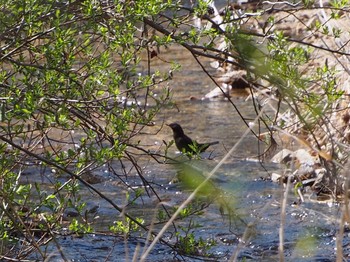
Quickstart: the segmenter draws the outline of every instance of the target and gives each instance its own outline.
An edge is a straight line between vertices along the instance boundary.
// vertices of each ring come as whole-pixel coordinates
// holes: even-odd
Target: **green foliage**
[[[80,234],[93,232],[92,226],[85,213],[86,205],[80,196],[80,190],[88,185],[81,176],[91,170],[98,170],[118,161],[124,166],[123,161],[139,165],[132,156],[136,151],[145,152],[134,137],[146,126],[151,124],[154,118],[161,108],[169,103],[170,94],[166,83],[180,66],[173,62],[170,71],[164,70],[141,70],[142,57],[152,46],[159,36],[158,46],[172,43],[172,38],[149,34],[148,39],[139,33],[144,19],[157,20],[159,13],[174,6],[173,1],[137,1],[130,4],[117,0],[113,9],[106,8],[104,1],[71,1],[65,2],[33,0],[27,1],[0,1],[2,14],[0,18],[1,42],[0,67],[0,103],[1,111],[0,140],[1,144],[0,175],[1,202],[0,215],[1,220],[0,231],[1,239],[10,243],[12,233],[23,231],[30,232],[33,227],[44,232],[48,228],[52,230],[61,228],[62,219],[68,207],[74,209],[79,216],[70,222],[69,229]],[[24,173],[34,174],[47,180],[51,183],[28,183],[22,177]],[[24,223],[25,219],[31,219],[33,224]],[[133,225],[126,231],[134,230],[137,226]],[[38,220],[45,219],[44,224]]]
[[[273,37],[269,38],[266,48],[260,46],[253,42],[253,38],[244,34],[237,30],[232,36],[232,42],[234,46],[234,50],[239,53],[240,64],[246,69],[253,82],[260,78],[264,79],[277,89],[278,95],[298,117],[302,124],[302,128],[309,131],[314,130],[315,126],[323,124],[324,114],[332,111],[334,103],[340,99],[344,91],[339,91],[337,87],[336,71],[328,67],[327,62],[324,66],[316,68],[315,73],[310,73],[306,74],[303,69],[310,61],[312,54],[312,49],[303,46],[292,44],[282,31],[276,31]],[[280,125],[284,125],[283,121]]]
[[[195,164],[194,160],[191,164],[181,164],[178,175],[179,179],[184,187],[185,188],[192,191],[198,188],[199,187],[201,187],[197,195],[206,197],[207,196],[211,197],[212,196],[219,196],[220,192],[220,189],[216,187],[216,185],[210,180],[206,180],[205,172],[195,165]]]
[[[189,145],[189,148],[193,151],[186,151],[186,149],[184,148],[181,153],[184,155],[188,156],[191,159],[201,159],[200,152],[201,154],[203,147],[206,145],[204,145],[201,147],[195,142],[194,143]],[[173,139],[170,143],[170,145],[174,143]]]
[[[315,251],[317,246],[317,237],[314,237],[316,236],[309,234],[311,235],[306,234],[306,235],[302,237],[297,241],[294,252],[294,257],[299,258],[312,257],[315,255]]]
[[[195,214],[198,215],[203,215],[203,209],[207,207],[208,205],[205,201],[198,199],[189,204],[185,208],[181,209],[181,210],[178,216],[181,219],[189,218]],[[179,208],[178,206],[174,206],[172,211],[173,211],[174,214],[178,209]]]
[[[199,17],[201,17],[208,14],[208,1],[203,0],[199,0],[197,5],[195,9],[195,14]]]
[[[74,218],[69,225],[69,230],[72,231],[77,234],[81,234],[92,233],[92,229],[90,225],[84,223],[80,223],[77,219]]]
[[[127,235],[133,232],[137,232],[140,228],[138,224],[126,217],[124,221],[115,221],[113,224],[115,225],[110,226],[109,229],[112,233],[116,234],[120,234]],[[145,223],[144,222],[144,219],[140,218],[136,218],[136,221],[141,224]]]
[[[307,8],[310,8],[314,5],[315,1],[313,0],[304,0],[302,1],[303,5]]]
[[[199,227],[201,226],[196,224],[194,224],[191,220],[188,227],[178,227],[180,228],[182,232],[178,232],[176,233],[177,237],[176,247],[180,254],[191,255],[210,256],[209,252],[212,247],[217,245],[216,241],[212,239],[204,239],[201,237],[196,237],[194,232],[191,230],[194,230]]]
[[[234,11],[226,11],[222,25],[213,25],[201,30],[190,24],[194,15],[211,24],[208,1],[199,1],[192,9],[182,5],[182,1],[146,0],[134,1],[64,1],[21,0],[8,1],[0,0],[2,15],[0,19],[0,204],[0,253],[5,254],[10,249],[14,260],[25,260],[28,254],[16,249],[16,241],[24,239],[23,248],[35,246],[40,254],[40,246],[47,244],[33,233],[39,232],[54,240],[56,231],[63,228],[62,219],[70,208],[78,214],[69,223],[69,230],[80,235],[94,232],[93,223],[87,215],[87,205],[81,195],[81,190],[92,192],[107,201],[120,213],[125,211],[88,182],[90,172],[105,170],[111,171],[126,190],[131,188],[118,173],[128,174],[129,170],[135,170],[143,187],[125,196],[126,203],[131,206],[144,196],[156,195],[160,203],[161,198],[143,175],[144,162],[139,166],[139,157],[151,157],[159,162],[158,157],[168,158],[167,150],[173,142],[167,145],[164,156],[159,153],[154,154],[143,145],[144,130],[152,126],[155,118],[162,108],[171,105],[171,95],[167,85],[181,65],[173,61],[162,61],[159,52],[174,44],[182,46],[200,62],[200,57],[210,57],[247,71],[247,82],[254,84],[260,80],[267,81],[267,86],[297,117],[303,131],[310,132],[328,122],[325,116],[334,112],[334,105],[343,97],[343,92],[338,89],[337,71],[326,63],[317,66],[312,74],[303,71],[312,58],[314,47],[293,42],[283,31],[274,30],[273,35],[266,25],[279,23],[279,19],[269,14],[260,36],[244,28],[245,21],[260,20],[260,15],[242,18],[232,17]],[[182,165],[180,179],[186,190],[193,191],[199,188],[196,200],[181,211],[179,219],[188,219],[201,214],[207,205],[202,200],[216,201],[222,214],[226,213],[233,217],[235,203],[222,197],[223,193],[212,181],[206,181],[205,173],[189,165]],[[199,226],[193,222],[176,233],[178,249],[184,254],[206,256],[209,249],[217,243],[197,236],[194,231]],[[116,221],[109,228],[112,233],[128,235],[142,229],[146,219],[142,217],[134,219],[126,212],[121,221]],[[339,28],[331,28],[325,23],[316,21],[306,29],[339,39],[344,32]],[[340,19],[344,7],[348,7],[348,1],[333,0],[330,19]],[[169,209],[165,208],[158,212],[158,221],[167,221],[170,212],[178,210],[175,206]],[[284,127],[285,122],[276,122],[277,117],[265,117],[266,127],[277,125]],[[29,183],[23,174],[34,174],[43,179],[41,183],[37,182]],[[302,1],[303,9],[312,7],[315,1]],[[224,49],[216,49],[219,41],[227,44]],[[156,59],[163,62],[154,69],[152,62]],[[191,154],[191,162],[197,158],[199,154]],[[42,254],[41,260],[47,260],[46,256]],[[194,147],[196,153],[201,149]]]

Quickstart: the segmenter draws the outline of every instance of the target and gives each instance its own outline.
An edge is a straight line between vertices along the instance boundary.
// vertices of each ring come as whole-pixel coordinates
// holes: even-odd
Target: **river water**
[[[212,240],[217,242],[207,253],[211,255],[207,260],[224,261],[235,258],[239,261],[279,261],[280,228],[283,227],[284,255],[286,261],[335,261],[336,236],[339,229],[340,206],[333,203],[318,203],[307,198],[303,204],[293,205],[298,200],[292,189],[288,194],[285,217],[281,219],[281,208],[283,199],[284,187],[269,180],[269,176],[272,172],[283,173],[285,168],[276,164],[268,163],[259,163],[257,156],[263,151],[263,145],[259,145],[254,135],[249,131],[231,155],[224,162],[214,175],[212,181],[219,190],[225,205],[214,197],[205,196],[200,199],[202,205],[209,205],[200,214],[184,219],[176,221],[177,229],[181,235],[185,234],[179,227],[187,227],[191,221],[199,226],[186,233],[193,233],[195,239]],[[158,116],[153,127],[149,127],[150,132],[159,130],[163,123],[179,122],[188,135],[197,140],[205,142],[219,140],[219,144],[211,147],[201,160],[193,160],[191,164],[209,173],[239,140],[246,131],[247,127],[230,102],[224,99],[209,100],[189,99],[192,97],[201,98],[215,86],[191,57],[175,56],[183,53],[177,49],[166,51],[171,52],[173,58],[183,65],[181,72],[174,74],[174,79],[170,85],[176,106],[163,110]],[[139,232],[133,234],[127,239],[111,234],[106,227],[122,217],[111,205],[88,190],[82,189],[82,199],[88,203],[87,209],[97,208],[91,219],[96,230],[94,234],[79,237],[70,235],[58,237],[55,244],[51,242],[42,248],[49,256],[48,261],[62,261],[62,252],[68,261],[131,261],[133,257],[138,261],[147,242],[145,233]],[[136,190],[143,187],[135,170],[131,169],[125,180],[130,186],[130,191],[120,184],[120,180],[106,169],[94,174],[102,179],[92,185],[119,206],[125,206],[126,194],[131,199],[135,197],[133,204],[126,207],[125,211],[133,215],[146,217],[146,224],[150,223],[161,207],[156,196],[152,192],[148,196],[144,190],[141,197],[136,198]],[[178,166],[167,163],[161,164],[144,157],[139,157],[144,177],[154,189],[167,208],[178,206],[187,198],[191,191],[177,181]],[[157,243],[145,261],[196,261],[204,257],[188,257],[177,254],[165,245]],[[172,138],[171,130],[166,125],[158,132],[144,137],[141,144],[153,151],[164,152],[165,148],[163,141],[169,142]],[[251,100],[241,96],[233,96],[232,101],[249,123],[254,121],[256,115]],[[347,231],[343,240],[344,260],[350,259],[350,244]],[[176,237],[171,226],[163,238],[174,244]],[[180,158],[173,145],[167,153],[174,158]],[[35,181],[35,176],[30,176],[29,181]],[[154,226],[157,231],[163,224]],[[209,68],[209,61],[204,61],[205,65]],[[158,61],[152,61],[156,67]],[[35,254],[31,258],[41,257]]]

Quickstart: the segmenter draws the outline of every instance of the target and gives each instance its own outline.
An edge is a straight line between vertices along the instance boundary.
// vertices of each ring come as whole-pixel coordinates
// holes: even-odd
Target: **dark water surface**
[[[234,213],[231,223],[226,209],[222,210],[225,215],[220,215],[220,205],[214,202],[200,215],[192,217],[197,224],[202,225],[193,231],[196,238],[211,239],[217,241],[217,245],[207,252],[220,257],[214,260],[226,261],[237,252],[237,260],[242,261],[278,261],[279,230],[281,225],[281,204],[283,197],[283,187],[264,179],[272,172],[283,172],[283,167],[266,162],[263,166],[255,160],[262,151],[258,146],[257,140],[252,133],[248,133],[231,156],[223,164],[213,178],[214,183],[221,189]],[[181,56],[181,50],[171,50],[172,54],[182,65],[182,71],[176,74],[171,86],[176,107],[166,109],[158,117],[155,127],[150,127],[149,131],[156,130],[164,123],[178,122],[191,137],[202,142],[220,140],[220,144],[211,147],[212,151],[204,156],[211,158],[197,161],[196,165],[209,172],[237,142],[248,128],[237,113],[231,103],[222,99],[212,101],[190,100],[190,97],[202,97],[215,86],[197,65],[193,58]],[[297,199],[291,189],[287,204],[284,230],[284,252],[286,261],[334,261],[336,236],[339,229],[340,212],[338,205],[322,204],[309,200],[298,206],[291,205]],[[80,238],[73,236],[61,236],[55,240],[68,261],[131,261],[134,255],[138,261],[146,242],[146,235],[135,234],[126,240],[109,234],[97,233]],[[179,183],[170,182],[176,177],[177,171],[174,165],[157,163],[144,158],[142,167],[146,178],[168,207],[180,205],[190,193]],[[102,232],[108,232],[107,226],[113,221],[121,219],[120,214],[105,201],[100,199],[90,191],[83,191],[83,197],[88,203],[87,209],[99,208],[95,214],[94,227]],[[95,175],[104,178],[95,187],[120,206],[124,206],[126,193],[132,198],[136,193],[131,190],[127,191],[117,183],[120,181],[105,169]],[[156,196],[150,192],[150,198],[145,193],[125,210],[134,215],[142,215],[149,219],[148,224],[160,208]],[[171,129],[165,126],[160,132],[152,136],[147,136],[140,142],[153,150],[164,152],[165,147],[163,142],[172,140]],[[195,258],[176,256],[166,245],[156,244],[146,261],[173,261],[177,259],[196,262]],[[252,103],[241,97],[233,97],[232,100],[246,119],[250,123],[256,116]],[[48,261],[63,261],[56,245],[52,242],[42,250],[51,255]],[[126,179],[133,189],[142,188],[135,171],[131,170],[130,175]],[[344,235],[344,254],[349,254],[349,242],[348,235]],[[249,224],[248,241],[242,241],[243,235]],[[176,156],[176,149],[173,145],[169,150],[169,155]],[[179,225],[188,226],[189,220],[175,222]],[[174,242],[174,236],[168,233],[163,237]],[[27,180],[36,180],[34,176]],[[162,224],[155,228],[160,229]]]

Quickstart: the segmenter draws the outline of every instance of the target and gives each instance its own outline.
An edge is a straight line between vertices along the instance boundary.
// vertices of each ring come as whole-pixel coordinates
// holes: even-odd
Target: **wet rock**
[[[304,149],[299,149],[295,151],[292,151],[288,149],[283,149],[270,160],[275,163],[280,163],[285,165],[295,171],[289,171],[285,176],[275,173],[271,175],[271,181],[278,182],[287,183],[288,177],[292,183],[302,182],[302,186],[314,186],[316,182],[320,183],[326,170],[320,168],[319,159],[317,156],[313,156],[308,150]]]
[[[241,90],[241,92],[239,92],[242,96],[246,96],[250,95],[250,92],[245,90],[245,89],[249,87],[248,81],[245,79],[246,75],[246,72],[242,70],[233,70],[220,75],[214,77],[219,86],[215,88],[204,96],[202,100],[206,99],[210,99],[214,98],[221,97],[231,96],[231,92],[234,90]]]
[[[304,149],[299,149],[295,151],[292,151],[288,149],[283,149],[272,158],[271,161],[277,163],[285,164],[290,169],[286,169],[284,174],[282,175],[275,173],[271,174],[271,180],[275,182],[285,184],[289,181],[294,184],[294,188],[299,195],[299,199],[298,204],[304,202],[304,197],[303,195],[306,188],[307,187],[311,188],[314,192],[317,192],[317,197],[324,192],[326,182],[325,184],[324,178],[326,177],[327,171],[325,168],[321,167],[320,159],[318,155],[312,151]]]
[[[281,151],[276,154],[276,155],[272,157],[271,162],[276,163],[281,163],[285,164],[291,161],[293,153],[294,152],[288,149],[282,149]]]
[[[293,156],[297,161],[300,165],[305,165],[312,166],[319,162],[319,161],[318,157],[313,156],[310,152],[304,149],[299,149],[294,152]]]
[[[277,183],[278,182],[279,182],[282,176],[283,175],[281,175],[277,173],[272,173],[271,175],[271,179],[272,181]]]
[[[100,175],[89,172],[87,172],[83,174],[82,177],[87,183],[92,184],[96,184],[104,182],[106,179]]]
[[[311,167],[318,163],[319,163],[319,159],[317,156],[313,156],[308,150],[304,149],[299,149],[295,151],[292,151],[288,149],[283,149],[278,153],[274,156],[272,157],[271,162],[275,163],[279,163],[286,164],[290,166],[294,166],[297,168],[302,167],[300,166],[307,167]]]
[[[86,205],[86,213],[94,214],[97,213],[100,207],[100,205],[93,202],[87,202]]]
[[[79,216],[79,212],[72,208],[67,208],[64,213],[63,216],[63,218],[70,218],[77,217]]]

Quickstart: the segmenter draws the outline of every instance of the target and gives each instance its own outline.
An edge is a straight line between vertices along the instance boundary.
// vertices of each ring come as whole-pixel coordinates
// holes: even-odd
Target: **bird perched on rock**
[[[218,141],[207,143],[197,143],[199,142],[193,140],[185,134],[181,126],[177,123],[172,123],[168,125],[172,130],[175,143],[178,150],[184,153],[190,153],[194,154],[204,152],[209,146],[214,145],[219,143]]]

